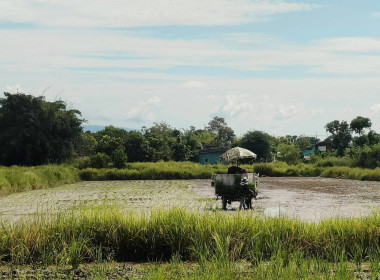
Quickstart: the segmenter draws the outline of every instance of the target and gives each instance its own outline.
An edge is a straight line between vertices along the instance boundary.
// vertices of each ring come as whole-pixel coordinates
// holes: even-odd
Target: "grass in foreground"
[[[221,262],[217,260],[202,263],[184,262],[174,259],[169,262],[149,263],[134,264],[128,263],[98,263],[81,265],[79,268],[73,269],[61,266],[51,266],[45,269],[36,267],[15,267],[10,269],[0,267],[0,272],[9,279],[76,279],[80,278],[89,279],[192,279],[196,280],[201,279],[208,279],[212,280],[225,279],[287,279],[291,280],[296,279],[377,279],[379,275],[378,269],[372,267],[369,262],[359,268],[349,262],[343,260],[333,263],[329,263],[325,261],[316,259],[304,259],[297,256],[293,256],[287,261],[281,258],[274,258],[268,261],[264,261],[257,263],[250,263],[245,261],[227,262]]]
[[[376,214],[366,218],[341,220],[337,219],[327,220],[317,224],[297,221],[284,218],[260,218],[246,212],[239,212],[232,214],[216,212],[208,213],[190,212],[178,209],[163,211],[154,211],[144,214],[124,213],[115,207],[107,208],[102,207],[96,208],[91,207],[67,214],[59,214],[50,219],[39,218],[32,221],[20,222],[11,226],[4,224],[0,230],[0,251],[1,261],[9,265],[19,265],[38,264],[46,266],[51,265],[70,265],[77,268],[81,263],[110,260],[119,262],[130,261],[165,261],[175,258],[184,261],[205,263],[215,260],[226,263],[244,260],[253,264],[279,259],[287,263],[295,256],[299,259],[314,259],[334,263],[349,260],[359,267],[364,262],[370,260],[378,261],[380,257],[380,216]]]

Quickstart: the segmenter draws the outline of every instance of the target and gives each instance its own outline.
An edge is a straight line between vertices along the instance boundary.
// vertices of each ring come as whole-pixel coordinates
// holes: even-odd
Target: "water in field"
[[[0,198],[0,216],[3,221],[15,221],[23,217],[27,217],[36,213],[54,213],[59,211],[75,209],[77,207],[96,204],[114,204],[118,205],[127,211],[144,211],[159,208],[181,207],[192,210],[211,211],[221,211],[221,201],[216,201],[213,188],[210,184],[210,180],[143,180],[136,181],[81,182],[44,190],[38,190],[15,194]],[[353,180],[318,178],[279,178],[263,177],[261,181],[258,199],[253,201],[254,214],[273,216],[285,216],[303,220],[314,221],[331,217],[356,217],[366,215],[380,208],[380,182],[366,182]],[[227,213],[238,211],[239,202],[233,202],[228,208]]]

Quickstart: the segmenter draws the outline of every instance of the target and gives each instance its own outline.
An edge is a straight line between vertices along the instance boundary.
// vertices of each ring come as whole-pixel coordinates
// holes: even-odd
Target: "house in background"
[[[316,154],[317,154],[320,152],[330,152],[332,151],[331,142],[328,140],[324,140],[303,149],[302,150],[303,157],[306,161],[310,160],[310,156]]]
[[[199,163],[204,164],[213,164],[222,163],[219,158],[222,154],[228,150],[230,148],[222,147],[218,147],[216,148],[209,148],[203,149],[199,151]]]

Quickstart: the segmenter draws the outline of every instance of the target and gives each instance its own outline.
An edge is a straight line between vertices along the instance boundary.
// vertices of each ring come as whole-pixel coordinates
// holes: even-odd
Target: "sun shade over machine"
[[[231,163],[235,163],[237,165],[239,164],[239,160],[244,159],[254,159],[258,156],[256,154],[249,150],[239,147],[235,147],[228,150],[223,154],[220,156],[220,160]]]

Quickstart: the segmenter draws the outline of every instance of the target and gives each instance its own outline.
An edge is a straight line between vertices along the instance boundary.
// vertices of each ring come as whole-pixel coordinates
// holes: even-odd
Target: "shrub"
[[[357,164],[361,167],[368,168],[375,168],[380,166],[380,144],[375,144],[377,145],[370,146],[366,146],[359,151],[358,160]]]
[[[82,156],[84,157],[79,157],[74,160],[71,164],[75,167],[79,169],[83,169],[91,167],[91,158],[87,156]]]
[[[109,166],[107,165],[111,162],[111,158],[107,155],[104,153],[97,153],[97,154],[91,157],[91,167],[96,168],[104,168]]]
[[[352,167],[355,165],[355,161],[351,158],[333,157],[321,157],[314,155],[312,157],[312,163],[317,167],[326,167],[343,166],[347,166]]]
[[[29,190],[46,188],[60,184],[74,182],[79,180],[77,169],[71,166],[61,165],[44,165],[46,166],[28,167],[20,167],[16,166],[8,167],[0,167],[0,194],[7,194]]]
[[[118,168],[119,169],[124,168],[126,164],[127,159],[127,155],[124,150],[123,148],[119,148],[117,149],[116,149],[113,155],[113,163],[114,167]]]

